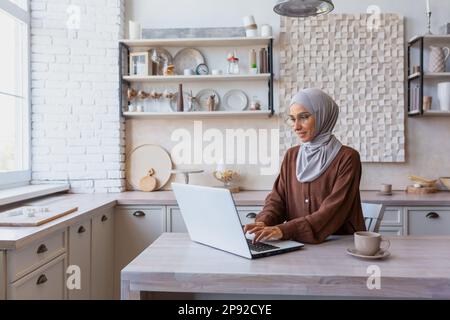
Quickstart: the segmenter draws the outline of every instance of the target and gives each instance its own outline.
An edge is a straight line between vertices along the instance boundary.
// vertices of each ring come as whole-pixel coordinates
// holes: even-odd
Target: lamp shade
[[[303,17],[314,16],[331,12],[335,8],[331,0],[278,0],[277,4],[275,5],[274,10],[277,14],[284,16],[293,17]]]

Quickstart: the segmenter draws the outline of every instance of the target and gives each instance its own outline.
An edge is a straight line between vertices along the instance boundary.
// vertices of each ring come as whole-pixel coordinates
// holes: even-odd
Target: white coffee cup
[[[251,15],[243,17],[243,22],[245,27],[251,26],[256,24],[255,19],[253,15]]]
[[[246,37],[258,37],[258,30],[256,29],[246,29]]]
[[[211,72],[212,75],[220,75],[222,74],[222,70],[218,69],[213,69]]]
[[[140,23],[130,20],[129,23],[129,39],[139,39],[141,38],[141,34],[142,32]]]
[[[438,96],[441,110],[450,111],[450,82],[443,82],[438,84]]]
[[[184,69],[184,75],[194,75],[194,71],[191,69]]]
[[[368,256],[373,256],[377,254],[381,250],[386,251],[390,246],[390,240],[383,240],[381,234],[373,232],[363,231],[365,232],[356,232],[354,235],[354,243],[357,253]],[[381,244],[384,242],[388,244],[384,247],[381,247]]]

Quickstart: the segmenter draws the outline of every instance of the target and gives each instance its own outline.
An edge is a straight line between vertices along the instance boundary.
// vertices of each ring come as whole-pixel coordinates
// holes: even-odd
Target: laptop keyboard
[[[275,249],[279,249],[279,247],[263,243],[257,243],[253,244],[252,240],[248,239],[247,238],[247,242],[251,251],[261,252]]]

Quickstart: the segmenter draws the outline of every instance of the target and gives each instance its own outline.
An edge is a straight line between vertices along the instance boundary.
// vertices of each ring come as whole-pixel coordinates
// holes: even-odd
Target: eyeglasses
[[[305,124],[310,119],[312,115],[308,113],[300,113],[294,116],[292,115],[289,115],[286,119],[286,123],[291,126],[294,126],[296,121],[298,121],[302,124]]]

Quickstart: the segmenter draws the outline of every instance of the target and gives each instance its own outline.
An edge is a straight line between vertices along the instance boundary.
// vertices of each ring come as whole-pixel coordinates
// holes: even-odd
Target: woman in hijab
[[[266,199],[264,209],[257,215],[255,223],[244,226],[244,231],[255,235],[255,242],[266,240],[295,240],[300,242],[316,244],[322,242],[329,236],[333,234],[352,234],[357,231],[366,230],[362,213],[359,189],[361,174],[361,165],[359,153],[348,146],[343,146],[340,142],[332,133],[337,121],[339,113],[338,106],[332,98],[318,89],[306,89],[299,92],[293,99],[291,103],[288,121],[300,139],[301,145],[288,150],[283,161],[280,173],[274,184],[273,189]]]

